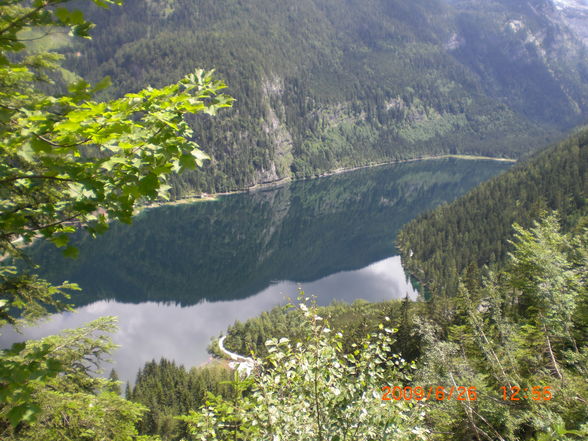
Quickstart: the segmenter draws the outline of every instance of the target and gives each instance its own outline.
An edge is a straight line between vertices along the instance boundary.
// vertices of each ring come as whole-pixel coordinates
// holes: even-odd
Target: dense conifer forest
[[[506,173],[481,185],[464,197],[422,215],[412,221],[400,231],[397,241],[402,253],[404,265],[424,284],[431,295],[455,295],[460,277],[479,277],[481,268],[486,265],[502,264],[513,247],[508,242],[513,232],[512,224],[517,223],[527,228],[547,211],[555,210],[559,211],[565,231],[580,230],[586,226],[579,220],[588,213],[588,130],[582,129],[561,144],[552,147],[517,165]]]
[[[80,5],[102,28],[88,47],[69,37],[88,37],[93,24],[64,0],[10,0],[0,3],[0,325],[21,329],[57,311],[67,313],[79,288],[75,283],[46,281],[30,262],[30,244],[44,239],[74,259],[79,251],[72,238],[80,228],[97,237],[117,222],[130,223],[139,206],[190,191],[229,189],[288,176],[305,177],[343,166],[447,152],[489,153],[498,156],[522,156],[585,119],[588,100],[586,50],[557,17],[554,3],[546,0],[366,1],[304,0],[294,3],[245,0],[130,2],[117,14]],[[424,284],[429,301],[314,305],[311,293],[300,293],[295,302],[228,329],[225,346],[241,355],[198,367],[184,367],[167,360],[148,362],[123,394],[115,371],[106,379],[100,369],[114,348],[115,317],[102,317],[80,328],[0,349],[0,439],[8,441],[343,441],[575,441],[588,439],[588,223],[587,204],[588,132],[582,129],[560,144],[539,153],[453,203],[421,216],[405,228],[398,239],[409,269]],[[93,86],[76,76],[81,72],[98,77],[111,72],[116,88],[105,92],[106,81]],[[231,84],[230,97],[214,72],[194,68],[194,64],[213,64]],[[209,351],[226,359],[228,353],[214,340]],[[96,8],[114,4],[108,0],[92,0]]]
[[[145,405],[150,409],[138,424],[139,432],[144,433],[155,433],[160,435],[165,439],[178,439],[188,435],[186,425],[181,423],[176,417],[198,408],[205,404],[208,393],[220,394],[230,398],[232,391],[229,382],[234,379],[233,372],[224,364],[212,364],[205,367],[188,369],[163,359],[158,362],[154,361],[147,364],[138,372],[134,386],[126,390],[126,398]]]
[[[278,0],[219,1],[151,0],[127,2],[114,13],[90,8],[87,15],[97,23],[92,40],[63,47],[69,69],[97,80],[108,74],[114,83],[109,96],[150,85],[161,86],[196,67],[213,68],[229,86],[228,93],[236,98],[233,108],[214,118],[203,116],[191,119],[196,139],[212,158],[201,172],[189,172],[174,180],[175,195],[232,190],[283,178],[312,176],[343,167],[449,153],[464,153],[516,158],[548,144],[588,116],[588,66],[585,48],[559,18],[551,0],[516,1],[510,0],[415,1],[397,0],[346,1],[338,0]]]

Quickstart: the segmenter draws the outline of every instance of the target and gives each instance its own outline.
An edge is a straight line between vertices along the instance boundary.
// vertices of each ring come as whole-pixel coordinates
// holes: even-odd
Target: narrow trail
[[[244,374],[246,376],[250,375],[255,366],[255,360],[249,357],[242,356],[238,354],[228,351],[224,346],[224,341],[226,338],[226,336],[222,336],[218,341],[218,346],[222,353],[229,357],[233,361],[229,363],[230,367],[237,370],[240,374]]]

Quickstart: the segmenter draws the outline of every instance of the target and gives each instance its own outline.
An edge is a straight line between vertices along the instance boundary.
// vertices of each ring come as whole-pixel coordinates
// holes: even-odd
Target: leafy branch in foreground
[[[111,391],[115,385],[112,380],[97,377],[98,365],[115,348],[108,335],[116,329],[114,317],[103,317],[81,328],[65,331],[60,335],[51,336],[38,341],[23,343],[11,351],[4,351],[0,371],[0,377],[5,379],[6,371],[15,368],[30,376],[24,384],[11,384],[1,390],[0,397],[3,403],[0,409],[0,437],[5,441],[27,440],[31,441],[98,440],[126,441],[132,439],[150,439],[137,436],[136,423],[146,409],[142,405],[129,402]]]
[[[437,431],[432,440],[474,439],[479,440],[570,440],[587,439],[588,389],[586,381],[588,370],[588,355],[586,319],[587,315],[588,234],[586,230],[576,235],[562,233],[557,215],[553,214],[545,217],[528,230],[516,225],[512,252],[503,270],[490,272],[482,285],[468,288],[463,283],[454,302],[453,317],[445,338],[439,331],[439,324],[429,321],[422,325],[424,348],[416,378],[422,383],[450,384],[454,383],[472,385],[477,388],[480,399],[467,405],[461,402],[444,402],[427,409],[427,418]]]
[[[92,94],[108,85],[108,78],[94,87],[83,81],[69,84],[65,93],[52,95],[41,92],[52,82],[46,72],[56,73],[61,55],[54,53],[28,53],[24,44],[18,40],[19,32],[32,27],[67,26],[72,34],[87,37],[90,26],[80,11],[70,11],[58,6],[67,1],[35,1],[30,4],[14,1],[0,6],[0,202],[0,257],[22,257],[18,244],[29,244],[35,237],[43,236],[59,247],[65,247],[65,254],[75,256],[76,248],[68,247],[69,235],[81,224],[92,234],[104,233],[110,220],[130,222],[136,204],[143,199],[166,198],[170,187],[167,182],[170,174],[201,166],[208,157],[192,139],[194,134],[184,117],[188,113],[214,114],[218,109],[230,106],[233,99],[219,92],[226,84],[213,78],[213,73],[200,70],[186,76],[177,83],[158,89],[150,88],[109,101],[99,102],[92,100]],[[2,310],[26,309],[28,304],[21,304],[10,294]],[[2,275],[5,283],[15,283],[14,278],[4,276],[15,268],[7,266]],[[105,6],[110,2],[95,0],[98,5]]]
[[[233,99],[221,93],[226,84],[213,78],[213,71],[196,70],[176,83],[160,88],[149,88],[109,101],[95,101],[92,96],[110,83],[108,78],[93,86],[82,80],[68,83],[60,65],[62,54],[30,51],[21,35],[32,30],[49,34],[51,29],[69,29],[71,36],[88,38],[92,25],[79,10],[70,10],[64,7],[68,0],[7,0],[0,4],[0,325],[17,325],[46,315],[48,309],[67,310],[68,292],[79,288],[67,281],[57,287],[28,272],[27,265],[17,265],[20,259],[30,266],[22,247],[43,236],[73,258],[78,251],[69,245],[69,235],[81,226],[93,235],[103,233],[111,220],[130,222],[136,207],[141,201],[168,197],[168,176],[201,166],[208,157],[193,140],[194,133],[184,118],[187,113],[215,114],[217,110],[231,105]],[[69,377],[69,371],[104,349],[99,338],[98,346],[79,358],[54,358],[46,351],[53,346],[28,342],[0,352],[0,426],[4,437],[16,436],[28,427],[27,439],[82,439],[116,439],[128,439],[133,435],[125,429],[114,435],[100,429],[100,406],[119,401],[121,412],[127,412],[130,428],[143,410],[119,398],[101,400],[105,395],[92,395],[99,389],[69,390],[71,385],[60,380]],[[87,412],[82,423],[77,416],[66,423],[60,415],[76,407]],[[119,0],[92,0],[98,6],[121,4]],[[44,415],[43,423],[23,428],[24,423],[31,425],[39,414]],[[88,372],[82,370],[80,375],[91,382]],[[60,402],[64,394],[72,395]],[[49,434],[40,428],[54,431]]]
[[[409,367],[398,355],[390,353],[394,330],[381,325],[378,332],[370,335],[350,353],[343,352],[342,334],[333,332],[314,306],[301,303],[298,313],[306,331],[301,341],[293,342],[285,338],[267,340],[268,356],[256,362],[257,368],[249,378],[236,380],[234,384],[235,395],[232,400],[211,394],[206,406],[181,418],[190,425],[193,440],[320,440],[426,440],[427,431],[421,428],[420,406],[398,401],[382,401],[381,387],[409,377]]]

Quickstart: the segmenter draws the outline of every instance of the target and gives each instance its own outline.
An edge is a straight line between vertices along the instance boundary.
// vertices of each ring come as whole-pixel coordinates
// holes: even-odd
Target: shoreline
[[[144,210],[168,206],[182,205],[203,202],[209,202],[218,201],[220,197],[230,195],[247,193],[272,188],[276,188],[289,183],[316,179],[356,171],[362,169],[379,167],[389,165],[451,158],[467,160],[485,160],[492,161],[516,163],[517,159],[507,158],[501,158],[471,155],[446,154],[437,156],[426,156],[403,160],[397,160],[368,164],[361,166],[334,169],[334,170],[322,174],[304,178],[295,179],[291,177],[283,178],[279,180],[262,183],[243,189],[217,193],[186,196],[172,201],[168,201],[154,202],[136,207],[134,215],[141,214]],[[10,256],[9,255],[0,256],[0,263]],[[30,243],[25,248],[33,244],[36,238]],[[19,243],[18,239],[13,243]]]
[[[390,165],[415,162],[443,159],[482,160],[515,163],[519,160],[508,158],[502,158],[472,155],[446,154],[447,155],[427,156],[403,160],[397,160],[368,164],[360,166],[334,169],[334,170],[310,177],[298,178],[287,177],[274,181],[259,183],[244,189],[209,194],[193,195],[187,196],[171,201],[155,202],[139,207],[138,213],[146,209],[203,202],[210,202],[219,200],[220,197],[230,195],[247,193],[272,188],[276,188],[289,183],[317,179],[355,171],[368,168],[372,168]]]

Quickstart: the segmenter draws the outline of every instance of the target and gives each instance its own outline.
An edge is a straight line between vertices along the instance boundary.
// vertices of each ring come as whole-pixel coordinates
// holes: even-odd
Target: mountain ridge
[[[149,0],[143,8],[138,2],[129,2],[116,11],[86,11],[98,26],[89,48],[72,47],[67,55],[70,68],[96,79],[108,74],[114,79],[116,93],[169,82],[197,66],[216,69],[229,86],[228,92],[237,98],[234,108],[214,118],[199,118],[193,121],[199,143],[214,158],[203,170],[175,179],[175,196],[201,191],[216,192],[245,188],[263,182],[320,175],[333,169],[431,155],[460,153],[501,157],[519,157],[558,138],[562,133],[583,122],[588,112],[588,66],[585,47],[559,16],[552,2],[537,0],[523,4],[511,1],[382,1],[302,0],[296,3],[264,0],[219,1]]]
[[[588,44],[588,3],[584,0],[553,0],[556,8],[561,14],[563,19],[566,23],[577,35],[585,44]]]

